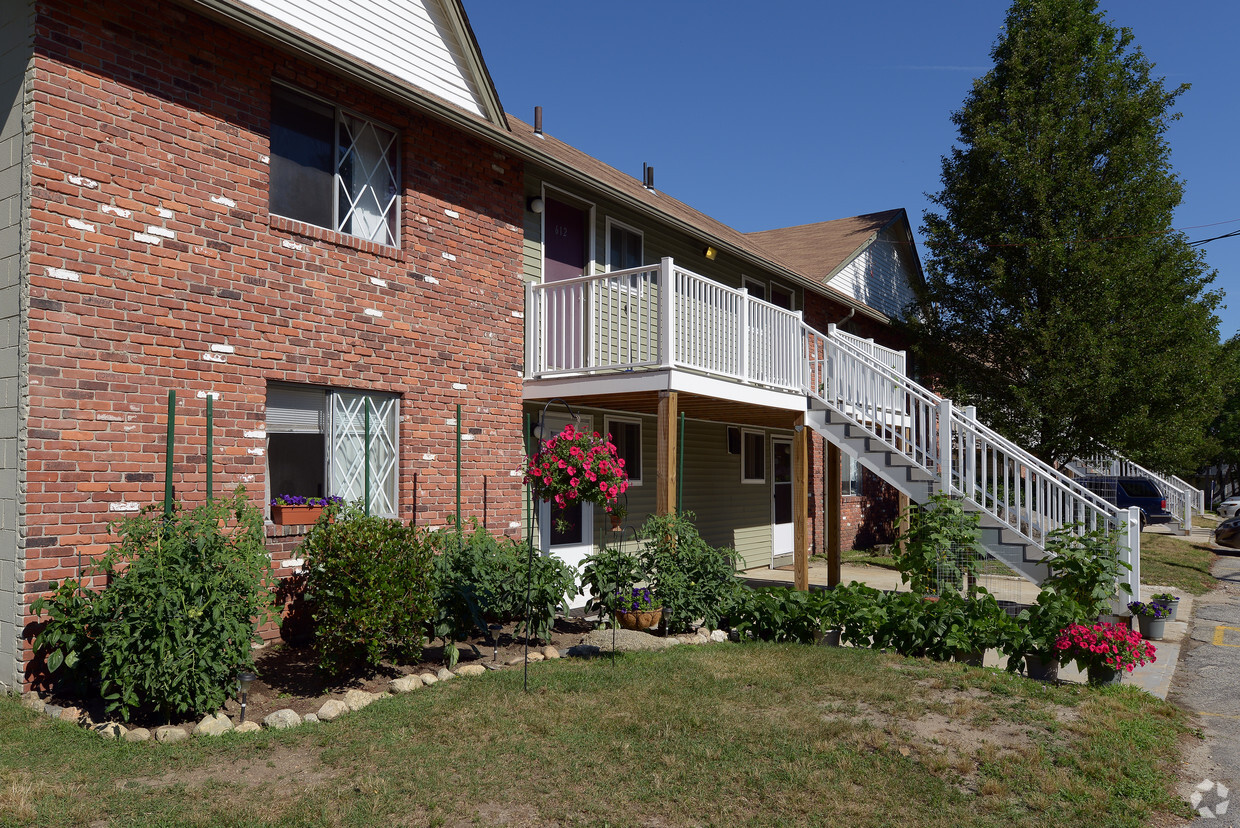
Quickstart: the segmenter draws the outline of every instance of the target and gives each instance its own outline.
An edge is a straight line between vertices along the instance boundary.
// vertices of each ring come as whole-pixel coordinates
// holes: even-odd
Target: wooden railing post
[[[660,307],[659,320],[660,363],[663,368],[672,368],[675,363],[675,310],[676,304],[675,299],[676,287],[674,277],[673,258],[663,257],[660,264],[660,290],[659,303]]]
[[[952,444],[951,433],[952,403],[950,399],[943,398],[940,402],[938,408],[939,427],[938,432],[939,445],[938,449],[940,472],[938,491],[949,496],[953,493],[952,478]]]

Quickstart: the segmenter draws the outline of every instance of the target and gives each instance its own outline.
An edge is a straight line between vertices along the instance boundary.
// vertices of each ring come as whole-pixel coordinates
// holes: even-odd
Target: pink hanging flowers
[[[578,501],[591,502],[611,512],[619,508],[615,501],[628,489],[628,478],[624,468],[624,460],[618,457],[616,446],[597,432],[589,433],[577,430],[571,422],[558,434],[543,442],[538,453],[528,458],[525,480],[537,499],[550,501],[560,508],[570,507]]]

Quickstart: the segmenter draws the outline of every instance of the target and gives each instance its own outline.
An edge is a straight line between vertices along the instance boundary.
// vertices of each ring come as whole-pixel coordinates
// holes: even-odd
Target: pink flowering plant
[[[608,513],[619,510],[618,498],[626,492],[629,484],[624,462],[617,454],[617,449],[610,437],[579,430],[569,422],[560,433],[543,442],[538,453],[529,459],[525,479],[537,499],[552,502],[557,509],[564,510],[579,502],[590,502],[602,507]]]
[[[1087,669],[1093,667],[1132,672],[1136,667],[1156,661],[1154,645],[1142,639],[1140,633],[1118,624],[1100,623],[1090,626],[1074,623],[1062,631],[1054,646],[1062,661],[1076,660],[1078,666]]]

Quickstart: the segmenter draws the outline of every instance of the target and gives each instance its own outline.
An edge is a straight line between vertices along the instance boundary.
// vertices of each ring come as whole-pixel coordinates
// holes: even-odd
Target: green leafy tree
[[[1232,494],[1240,483],[1240,335],[1235,335],[1225,344],[1219,380],[1226,392],[1226,397],[1218,414],[1207,431],[1214,450],[1210,463],[1212,470],[1209,480],[1217,484],[1221,493]]]
[[[1222,398],[1213,378],[1219,358],[1217,293],[1207,290],[1215,275],[1171,222],[1184,187],[1171,168],[1166,133],[1175,100],[1188,87],[1166,88],[1128,30],[1107,23],[1092,0],[1015,0],[992,51],[994,68],[975,83],[953,120],[959,131],[958,143],[942,161],[942,190],[930,198],[942,211],[925,214],[927,288],[913,329],[918,345],[948,395],[977,405],[982,417],[1047,461],[1065,460],[1111,446],[1145,464],[1167,470],[1189,469],[1209,453],[1202,437]]]

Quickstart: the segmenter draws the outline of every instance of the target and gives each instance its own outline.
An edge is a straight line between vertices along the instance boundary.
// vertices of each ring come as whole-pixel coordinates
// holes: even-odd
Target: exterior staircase
[[[806,362],[807,424],[913,501],[926,502],[937,491],[960,498],[965,508],[979,514],[983,545],[991,555],[1031,582],[1040,583],[1049,574],[1041,561],[1049,533],[1063,527],[1078,527],[1077,531],[1103,528],[1121,533],[1121,556],[1132,568],[1127,577],[1134,600],[1139,600],[1139,516],[1136,509],[1121,510],[979,422],[972,407],[960,408],[904,375],[903,355],[829,327],[826,335],[803,325]]]
[[[1167,508],[1173,517],[1173,521],[1184,535],[1191,534],[1193,513],[1202,514],[1205,508],[1204,492],[1175,475],[1165,475],[1152,471],[1117,453],[1111,453],[1070,461],[1066,466],[1073,476],[1141,477],[1150,480],[1167,500]]]

